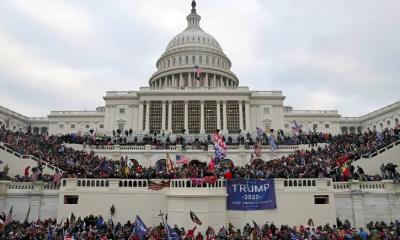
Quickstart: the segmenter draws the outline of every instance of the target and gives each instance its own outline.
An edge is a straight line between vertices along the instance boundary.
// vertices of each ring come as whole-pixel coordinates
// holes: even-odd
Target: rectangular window
[[[245,108],[246,104],[242,104],[242,111],[243,125],[243,129],[247,129],[246,123],[247,125],[246,118],[246,113]]]
[[[100,124],[99,127],[101,129],[105,128],[104,127],[104,124]]]
[[[325,124],[325,128],[328,129],[330,127],[329,124]]]
[[[217,103],[214,101],[205,101],[204,106],[204,114],[205,132],[208,133],[213,133],[217,127]]]
[[[329,204],[329,195],[314,195],[314,204],[318,205],[323,204]]]
[[[199,64],[202,64],[202,56],[199,56]]]
[[[63,129],[63,124],[59,124],[59,129]]]
[[[169,114],[169,109],[170,105],[169,102],[166,102],[165,111],[166,111],[165,114],[165,126],[167,129],[163,129],[166,130],[168,129],[168,122]]]
[[[73,129],[75,128],[75,124],[71,124],[70,128]]]
[[[270,109],[268,108],[264,108],[264,114],[269,114],[270,113]]]
[[[195,56],[192,56],[192,64],[195,64]]]
[[[201,112],[201,108],[200,101],[189,101],[188,104],[188,127],[189,133],[194,134],[199,134],[200,132],[200,127],[201,115],[200,117]]]
[[[151,101],[150,106],[150,119],[149,117],[150,123],[150,133],[152,133],[155,131],[160,132],[162,125],[162,102],[160,101]]]
[[[210,57],[206,56],[206,63],[208,66],[209,62],[209,58]]]
[[[88,125],[85,126],[86,130],[87,129],[91,127]]]
[[[313,124],[313,130],[316,131],[318,127],[318,124]]]
[[[189,64],[189,57],[187,55],[185,58],[185,64]]]
[[[227,113],[227,124],[228,132],[231,133],[240,133],[239,116],[239,106],[237,101],[227,101],[226,107]]]
[[[64,204],[78,204],[78,195],[65,195],[64,198]]]
[[[143,129],[141,130],[145,130],[146,118],[147,105],[145,102],[143,105],[143,112],[142,116],[143,115],[142,127]]]
[[[223,128],[224,117],[223,110],[223,103],[224,102],[220,103],[220,124],[221,126],[219,127]]]
[[[118,129],[121,130],[121,133],[124,129],[124,124],[123,123],[119,123],[118,125]]]
[[[172,132],[175,133],[182,133],[184,128],[184,101],[173,101],[172,106]]]
[[[120,108],[119,111],[119,113],[123,114],[124,112],[125,114],[125,108]]]

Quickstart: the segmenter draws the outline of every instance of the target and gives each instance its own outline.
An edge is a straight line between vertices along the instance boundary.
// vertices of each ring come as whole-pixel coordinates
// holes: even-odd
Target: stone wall
[[[116,221],[124,222],[135,218],[136,214],[140,215],[148,226],[158,225],[160,221],[158,215],[160,211],[168,214],[168,221],[187,228],[194,226],[189,217],[189,210],[194,211],[204,224],[198,228],[203,231],[208,225],[219,226],[226,225],[230,222],[241,228],[248,222],[254,220],[259,223],[272,222],[278,225],[283,224],[298,225],[306,223],[309,218],[313,219],[315,224],[335,223],[336,217],[342,220],[347,219],[356,227],[364,226],[370,221],[393,221],[400,216],[400,186],[391,181],[371,182],[334,183],[329,179],[295,179],[291,180],[275,179],[277,209],[258,211],[226,211],[226,192],[224,180],[218,180],[216,184],[199,187],[194,185],[187,179],[171,180],[171,187],[156,191],[148,190],[148,180],[118,179],[63,179],[62,185],[59,189],[53,185],[40,182],[34,183],[14,183],[6,181],[0,181],[0,211],[7,211],[14,206],[13,219],[24,220],[30,206],[29,221],[38,218],[53,218],[64,219],[73,213],[77,216],[85,216],[89,214],[101,215],[106,219],[111,218],[110,209],[113,204],[116,210],[112,218]],[[315,195],[326,195],[328,200],[325,204],[316,204]],[[76,197],[77,203],[68,201]]]

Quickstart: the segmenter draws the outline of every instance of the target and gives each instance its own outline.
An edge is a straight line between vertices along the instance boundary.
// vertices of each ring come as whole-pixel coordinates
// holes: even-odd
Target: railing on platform
[[[373,181],[364,181],[352,180],[354,181],[344,182],[334,182],[333,184],[333,188],[335,192],[352,191],[381,191],[386,189],[390,189],[399,185],[394,183],[393,180]]]
[[[175,151],[179,152],[184,151],[213,151],[213,145],[207,145],[209,146],[201,145],[188,145],[184,146],[177,144],[179,145],[96,145],[91,145],[90,148],[91,150],[118,151],[167,151],[165,152],[171,151]],[[249,146],[245,145],[227,145],[228,152],[231,151],[247,151],[251,152],[254,151],[252,145]],[[301,145],[279,145],[275,151],[293,151],[301,149]],[[264,151],[272,151],[271,146],[269,145],[262,145],[261,148]]]
[[[59,190],[60,186],[61,185],[56,183],[50,182],[44,182],[38,181],[40,182],[9,182],[8,185],[7,189],[12,190],[33,190],[36,188],[40,188],[44,190]]]

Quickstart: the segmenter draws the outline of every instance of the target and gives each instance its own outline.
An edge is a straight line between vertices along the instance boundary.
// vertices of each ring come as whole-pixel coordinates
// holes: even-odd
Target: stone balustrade
[[[30,159],[39,163],[40,159],[32,155],[24,155],[17,152],[11,149],[6,146],[5,146],[3,142],[1,142],[0,145],[0,149],[4,150],[9,153],[19,158],[24,159]],[[53,170],[57,170],[60,172],[64,172],[61,169],[47,162],[48,161],[41,160],[43,166]]]
[[[165,145],[167,146],[157,145],[106,145],[90,146],[89,149],[92,150],[122,151],[141,151],[139,152],[146,151],[182,151],[183,147],[179,145]],[[205,151],[205,149],[208,151],[214,151],[214,146],[209,144],[208,148],[205,148],[204,149],[204,145],[186,145],[185,148],[186,151]],[[228,152],[233,151],[231,152],[240,151],[246,151],[253,152],[253,146],[246,148],[245,145],[227,145]],[[302,149],[307,147],[303,145],[279,145],[276,151],[290,151]],[[271,151],[271,146],[267,145],[262,145],[261,148],[263,150],[267,150]]]

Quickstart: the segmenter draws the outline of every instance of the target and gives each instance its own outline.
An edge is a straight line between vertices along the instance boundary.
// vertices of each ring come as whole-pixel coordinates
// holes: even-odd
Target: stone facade
[[[116,210],[112,217],[114,222],[132,220],[138,213],[148,226],[158,225],[161,221],[158,215],[160,210],[168,215],[168,221],[177,224],[186,228],[193,227],[189,217],[189,211],[193,210],[203,223],[200,227],[203,232],[207,226],[225,226],[230,222],[240,229],[247,223],[253,220],[259,223],[269,222],[273,221],[277,225],[283,224],[296,225],[305,224],[309,218],[313,219],[315,224],[336,224],[336,217],[342,220],[347,219],[356,227],[364,227],[370,221],[394,221],[400,214],[400,185],[395,184],[391,181],[373,182],[334,183],[329,179],[275,179],[277,209],[258,211],[226,211],[226,191],[223,180],[219,180],[214,184],[201,187],[194,186],[188,179],[171,180],[171,187],[158,191],[147,190],[148,180],[120,179],[64,179],[60,188],[51,184],[46,184],[41,182],[31,183],[16,183],[4,181],[0,181],[0,211],[7,212],[10,207],[14,206],[13,219],[24,220],[30,205],[29,220],[40,218],[50,218],[64,219],[73,213],[77,216],[85,216],[91,214],[101,215],[107,220],[110,216],[110,209],[113,204]],[[322,202],[315,201],[322,196],[327,200]]]
[[[136,134],[142,134],[165,131],[171,133],[182,133],[199,135],[209,133],[217,128],[226,133],[233,134],[255,132],[256,127],[275,129],[281,129],[290,134],[295,120],[306,131],[329,132],[333,134],[349,132],[359,132],[369,129],[381,129],[398,125],[400,117],[400,101],[361,117],[342,118],[337,110],[294,110],[290,107],[284,105],[285,97],[281,91],[252,91],[247,87],[239,85],[239,79],[231,70],[232,63],[216,39],[201,28],[200,23],[201,18],[193,6],[187,18],[188,25],[186,29],[174,37],[169,43],[165,51],[156,62],[156,70],[149,80],[149,87],[142,87],[136,91],[108,91],[104,97],[105,105],[93,111],[51,111],[47,118],[29,118],[0,106],[0,125],[4,125],[11,116],[10,129],[26,131],[29,125],[38,133],[47,131],[51,134],[77,133],[88,134],[92,130],[100,134],[111,135],[114,129],[131,130]]]

